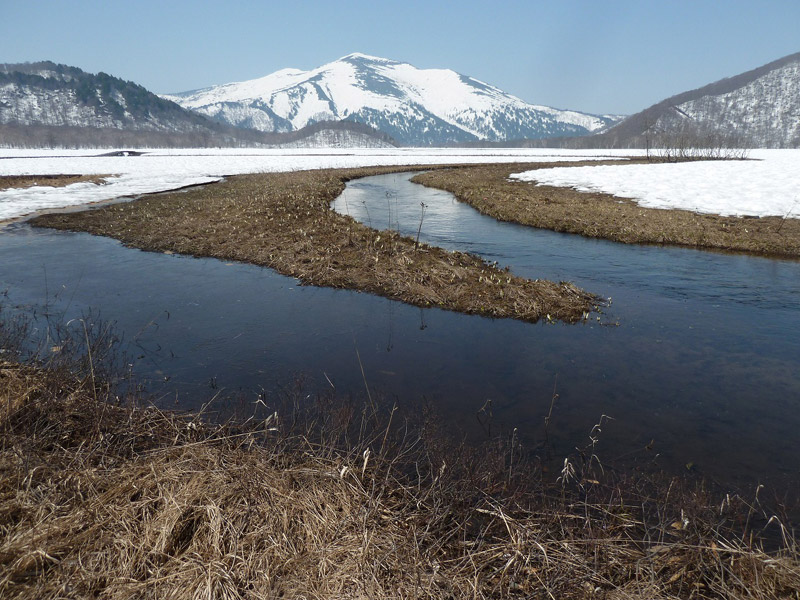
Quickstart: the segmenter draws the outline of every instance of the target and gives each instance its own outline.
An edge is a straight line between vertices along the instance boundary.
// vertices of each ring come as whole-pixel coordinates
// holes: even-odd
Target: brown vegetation
[[[149,250],[215,257],[267,266],[307,284],[362,290],[422,307],[436,307],[484,316],[514,318],[534,322],[541,318],[579,321],[597,306],[598,299],[570,284],[520,278],[473,255],[427,246],[391,231],[376,231],[332,210],[329,205],[342,191],[347,180],[373,174],[402,171],[408,167],[371,168],[262,174],[232,177],[221,183],[178,193],[154,195],[129,203],[112,205],[78,213],[45,215],[32,220],[33,225],[80,231],[113,237],[128,245]]]
[[[0,361],[0,596],[10,599],[101,598],[375,598],[647,598],[799,598],[800,554],[787,533],[781,549],[767,554],[753,541],[765,523],[752,527],[761,510],[674,480],[657,484],[638,476],[613,480],[576,456],[566,460],[560,480],[548,485],[514,441],[493,440],[486,448],[472,449],[450,443],[430,422],[405,423],[393,412],[360,411],[338,400],[304,413],[277,414],[245,425],[210,426],[198,417],[120,405],[91,377],[73,377],[62,369],[41,369]],[[774,519],[766,527],[786,533]]]
[[[536,185],[507,179],[510,174],[533,169],[551,167],[552,164],[527,165],[511,164],[493,164],[424,173],[415,176],[414,182],[448,191],[483,213],[503,221],[509,221],[540,228],[627,243],[664,244],[788,257],[800,257],[800,218],[783,219],[779,217],[753,218],[722,217],[681,210],[666,210],[641,207],[632,200],[601,193],[587,193],[568,188]]]
[[[15,188],[24,188],[36,186],[63,187],[74,183],[87,182],[98,184],[103,184],[109,175],[85,175],[61,174],[59,175],[32,175],[0,176],[0,190]]]

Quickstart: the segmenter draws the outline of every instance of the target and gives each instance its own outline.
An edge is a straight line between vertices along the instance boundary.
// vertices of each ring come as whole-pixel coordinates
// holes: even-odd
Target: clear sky
[[[543,0],[483,2],[474,0],[445,1],[288,1],[82,0],[0,0],[0,63],[50,60],[131,80],[157,93],[177,92],[263,76],[284,67],[310,69],[355,51],[407,62],[421,68],[449,68],[497,86],[529,102],[596,113],[633,113],[667,97],[756,67],[800,50],[800,0]]]

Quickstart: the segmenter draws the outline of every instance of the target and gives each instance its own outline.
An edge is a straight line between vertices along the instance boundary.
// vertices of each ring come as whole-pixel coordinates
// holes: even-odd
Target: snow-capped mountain
[[[169,95],[163,97],[224,123],[266,131],[293,131],[316,121],[344,119],[368,124],[406,145],[434,145],[481,140],[502,140],[582,135],[600,130],[614,123],[614,118],[529,104],[490,85],[447,69],[419,69],[407,63],[355,53],[310,71],[284,69],[258,79]]]
[[[139,85],[104,73],[90,74],[78,68],[46,61],[34,63],[0,64],[0,145],[23,147],[66,146],[109,147],[125,145],[164,147],[238,146],[242,145],[288,147],[389,147],[397,145],[391,138],[363,124],[352,122],[333,123],[323,122],[288,133],[269,133],[235,127],[215,121],[154,94]]]
[[[749,146],[779,148],[800,147],[800,53],[796,53],[733,77],[723,79],[698,89],[678,94],[624,120],[601,136],[615,144],[642,143],[642,138],[657,139],[659,135],[669,135],[677,132],[720,135]]]

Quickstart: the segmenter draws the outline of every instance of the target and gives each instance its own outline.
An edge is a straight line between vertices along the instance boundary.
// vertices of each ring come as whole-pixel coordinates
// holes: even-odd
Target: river
[[[456,201],[451,195],[409,183],[409,175],[387,175],[352,181],[333,207],[379,229],[393,228],[431,244],[474,252],[525,277],[567,280],[613,301],[600,317],[579,325],[521,323],[413,307],[367,294],[297,285],[297,281],[256,266],[132,250],[111,239],[13,225],[0,232],[0,292],[6,290],[5,308],[31,315],[40,334],[51,322],[90,317],[114,323],[134,372],[162,406],[196,409],[220,392],[237,393],[248,402],[260,393],[267,402],[302,383],[309,394],[335,386],[337,395],[361,397],[366,382],[372,394],[399,404],[429,404],[455,430],[478,436],[477,413],[490,399],[494,430],[516,428],[528,448],[560,457],[587,443],[590,429],[606,414],[596,451],[605,462],[652,461],[675,473],[690,468],[717,481],[748,487],[757,481],[797,484],[796,457],[800,452],[800,262],[651,246],[629,246],[497,222]],[[545,437],[544,420],[552,405],[552,417]]]

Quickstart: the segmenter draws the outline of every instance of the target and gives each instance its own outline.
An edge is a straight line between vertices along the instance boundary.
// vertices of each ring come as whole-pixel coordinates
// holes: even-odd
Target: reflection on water
[[[258,267],[136,251],[104,238],[14,226],[0,233],[0,291],[8,289],[7,304],[48,310],[69,320],[91,307],[123,331],[134,369],[166,403],[196,408],[219,390],[275,393],[302,375],[309,390],[329,388],[328,378],[341,394],[364,394],[357,350],[370,388],[402,403],[426,399],[451,422],[468,429],[476,424],[475,413],[491,398],[496,424],[517,427],[532,448],[543,441],[543,423],[555,386],[558,396],[549,430],[555,453],[562,456],[583,443],[602,413],[615,418],[604,426],[597,451],[607,460],[641,449],[653,439],[662,464],[674,470],[691,461],[705,474],[727,481],[752,482],[762,477],[791,480],[797,475],[794,459],[800,450],[800,263],[655,247],[627,246],[494,222],[443,193],[410,184],[402,174],[352,181],[334,207],[378,228],[392,227],[415,237],[425,202],[420,238],[429,243],[476,252],[524,276],[567,280],[614,300],[604,319],[621,326],[528,324],[422,309],[355,292],[298,286],[295,281]]]
[[[523,391],[533,378],[524,365],[559,374],[560,416],[584,424],[586,416],[613,415],[619,435],[642,441],[651,437],[676,464],[724,460],[727,468],[797,475],[791,456],[800,449],[800,416],[800,263],[667,247],[629,246],[502,223],[481,215],[446,192],[409,186],[405,175],[387,175],[353,182],[334,204],[335,209],[378,228],[391,228],[435,245],[474,252],[523,276],[573,281],[588,290],[614,300],[606,318],[620,323],[619,328],[558,326],[539,331],[536,348],[514,346],[523,324],[497,325],[495,337],[487,341],[496,356],[503,356],[511,373],[502,373]],[[531,411],[526,393],[511,394],[506,403],[509,422],[525,422],[532,426],[541,413],[540,403]],[[542,396],[541,381],[531,387]]]

